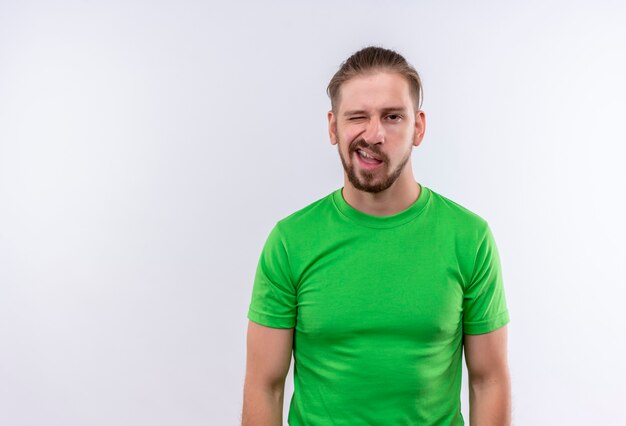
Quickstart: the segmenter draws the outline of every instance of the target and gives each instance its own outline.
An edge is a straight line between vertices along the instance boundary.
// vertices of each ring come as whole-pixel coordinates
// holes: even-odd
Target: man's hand
[[[282,417],[284,394],[284,385],[291,361],[294,329],[271,328],[249,321],[248,325],[246,374],[244,388],[242,426],[282,426]]]
[[[488,333],[476,335],[464,335],[464,349],[469,378],[470,414],[470,426],[508,426],[511,422],[511,389],[507,357],[507,327],[504,326],[496,330]]]

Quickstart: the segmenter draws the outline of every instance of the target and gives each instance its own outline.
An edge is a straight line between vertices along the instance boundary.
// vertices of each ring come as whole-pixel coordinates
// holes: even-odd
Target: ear
[[[423,139],[425,133],[426,127],[426,119],[424,111],[418,110],[415,115],[415,127],[414,131],[413,144],[415,147],[419,146]]]
[[[336,146],[337,142],[337,135],[336,137],[337,127],[336,118],[332,110],[330,111],[329,111],[327,115],[328,119],[328,130],[331,144]]]

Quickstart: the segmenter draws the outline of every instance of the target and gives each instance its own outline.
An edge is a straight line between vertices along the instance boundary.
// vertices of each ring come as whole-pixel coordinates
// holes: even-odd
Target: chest
[[[360,335],[388,337],[393,336],[418,342],[429,342],[438,338],[445,339],[458,334],[462,314],[463,288],[461,277],[453,253],[443,252],[439,246],[415,238],[406,240],[374,238],[366,241],[347,241],[327,247],[322,245],[312,256],[301,272],[297,296],[297,331],[311,338],[328,339],[339,339]]]

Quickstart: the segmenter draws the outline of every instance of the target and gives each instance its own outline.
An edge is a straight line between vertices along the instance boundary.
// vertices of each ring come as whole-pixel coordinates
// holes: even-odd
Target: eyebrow
[[[380,111],[384,113],[397,112],[406,113],[407,109],[404,107],[388,107],[383,109]],[[343,116],[347,116],[363,114],[368,114],[368,112],[364,110],[351,110],[344,112]]]

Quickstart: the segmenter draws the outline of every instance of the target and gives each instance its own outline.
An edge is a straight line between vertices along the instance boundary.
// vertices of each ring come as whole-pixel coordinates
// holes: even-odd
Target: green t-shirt
[[[508,323],[509,317],[505,299],[499,255],[491,230],[483,218],[421,184],[420,196],[410,207],[396,215],[381,217],[366,214],[350,206],[345,200],[340,189],[277,222],[266,242],[258,263],[248,315],[249,320],[274,328],[294,328],[294,392],[291,399],[288,419],[289,425],[464,425],[460,404],[463,334],[480,334],[492,331]]]

